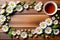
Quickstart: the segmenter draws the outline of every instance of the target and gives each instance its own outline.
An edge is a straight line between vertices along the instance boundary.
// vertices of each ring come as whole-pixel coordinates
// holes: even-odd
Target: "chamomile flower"
[[[39,2],[38,4],[34,6],[34,8],[36,11],[40,11],[42,6],[42,2]]]
[[[59,29],[56,29],[53,31],[54,35],[58,35],[59,33]]]
[[[24,8],[20,5],[19,4],[16,8],[17,11],[22,11],[23,9]]]
[[[58,14],[54,15],[57,17],[58,17]]]
[[[13,8],[17,7],[16,6],[16,3],[12,1],[8,3],[9,6]]]
[[[4,32],[8,32],[9,27],[7,25],[3,25],[2,28],[3,33]]]
[[[2,25],[0,21],[0,23],[0,28]]]
[[[39,2],[37,5],[40,7],[42,7],[42,2]]]
[[[24,7],[26,9],[30,8],[29,7],[29,5],[25,4]]]
[[[5,13],[5,9],[3,9],[0,11],[0,15],[1,14]]]
[[[46,35],[47,34],[50,34],[52,31],[51,27],[47,27],[45,30]]]
[[[6,12],[10,14],[14,11],[13,10],[9,5],[6,9]]]
[[[21,33],[20,29],[19,31],[18,29],[16,32],[17,35],[20,35]]]
[[[26,32],[22,32],[21,35],[21,36],[23,39],[27,38],[27,33]]]
[[[5,2],[1,7],[1,8],[5,8],[7,4]]]
[[[0,15],[0,21],[3,22],[7,19],[6,18],[4,15]]]
[[[12,34],[14,36],[16,36],[16,31],[13,31]]]
[[[27,35],[30,37],[31,37],[34,35],[32,34]]]
[[[58,20],[54,20],[54,24],[57,25],[58,24]]]
[[[34,29],[32,29],[31,32],[31,34],[35,34],[36,33]]]
[[[0,24],[4,24],[4,22],[0,21]]]
[[[40,28],[45,29],[47,26],[48,25],[44,22],[42,22],[38,25],[40,25]]]
[[[57,19],[53,16],[52,19],[53,20]]]
[[[48,26],[52,25],[52,19],[51,18],[47,18],[45,21]]]
[[[12,17],[8,16],[7,19],[10,20],[11,18]]]
[[[21,1],[17,1],[16,4],[19,4],[20,2]]]
[[[60,19],[60,17],[57,17],[57,19]]]
[[[35,7],[34,5],[34,9],[37,11],[40,11],[41,9],[41,7],[37,5]]]
[[[38,27],[37,27],[35,31],[36,31],[37,34],[42,34],[43,32],[42,28]]]

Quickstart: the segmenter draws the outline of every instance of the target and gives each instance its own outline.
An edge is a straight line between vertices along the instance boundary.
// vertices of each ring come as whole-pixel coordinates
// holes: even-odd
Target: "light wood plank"
[[[11,17],[11,20],[9,24],[11,27],[35,27],[39,26],[39,23],[43,21],[50,16],[47,15],[15,15]]]
[[[26,3],[28,3],[34,0],[28,0],[30,1],[26,0],[0,0],[0,5],[1,5],[7,1],[7,2],[12,1],[16,1],[14,2],[19,1],[26,1]],[[52,1],[56,2],[59,7],[60,7],[60,0],[35,0],[37,4],[39,1],[40,1],[44,3],[48,1]]]

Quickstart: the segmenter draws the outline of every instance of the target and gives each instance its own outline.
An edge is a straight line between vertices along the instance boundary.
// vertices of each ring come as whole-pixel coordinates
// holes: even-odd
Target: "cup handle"
[[[60,10],[60,8],[56,9],[59,10]]]

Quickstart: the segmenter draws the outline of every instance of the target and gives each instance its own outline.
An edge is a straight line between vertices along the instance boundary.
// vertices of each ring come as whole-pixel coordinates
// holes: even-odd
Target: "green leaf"
[[[12,31],[14,31],[10,29],[8,33],[8,36],[11,37],[12,37]]]
[[[25,2],[26,1],[20,3],[22,4],[20,5],[24,6]]]
[[[53,32],[49,35],[52,37],[54,37],[54,33]]]
[[[13,12],[16,12],[16,8],[15,9],[14,7]]]
[[[35,4],[35,1],[33,1],[28,4],[31,6]]]
[[[57,29],[53,29],[53,32],[57,31],[55,30]]]
[[[46,36],[43,34],[39,35],[43,38]]]
[[[8,12],[6,15],[7,16],[9,16]]]
[[[31,34],[31,32],[27,32],[27,34]]]
[[[0,27],[1,28],[2,28],[1,24]]]
[[[2,15],[9,16],[9,13],[6,12]]]
[[[52,28],[55,29],[59,27],[58,25],[53,25]]]

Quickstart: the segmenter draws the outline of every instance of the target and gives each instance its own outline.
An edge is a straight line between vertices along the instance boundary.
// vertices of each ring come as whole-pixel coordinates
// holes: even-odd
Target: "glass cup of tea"
[[[45,3],[43,7],[43,10],[45,14],[49,15],[53,15],[58,11],[56,10],[60,10],[57,5],[54,1],[49,1]]]

